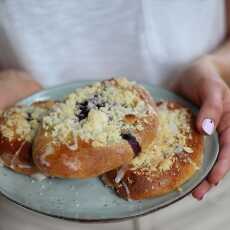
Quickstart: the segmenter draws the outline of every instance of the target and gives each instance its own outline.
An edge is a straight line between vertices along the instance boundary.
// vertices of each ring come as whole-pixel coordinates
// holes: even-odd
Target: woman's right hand
[[[42,89],[41,85],[39,83],[32,79],[32,77],[28,74],[22,71],[14,70],[3,70],[5,71],[0,71],[0,110],[5,109],[5,108],[15,104],[17,101],[30,95]]]

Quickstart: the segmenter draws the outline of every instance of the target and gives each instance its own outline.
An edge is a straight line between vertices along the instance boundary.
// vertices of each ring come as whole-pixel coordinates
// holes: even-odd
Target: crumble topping
[[[38,127],[40,123],[43,116],[47,113],[47,109],[41,108],[32,105],[30,106],[19,106],[13,107],[6,111],[2,113],[2,116],[3,122],[0,126],[0,131],[2,135],[10,141],[14,140],[12,139],[25,140],[31,142],[34,137]]]
[[[159,106],[157,108],[159,123],[158,134],[156,138],[152,144],[149,149],[144,152],[140,153],[140,155],[136,157],[132,160],[132,167],[135,169],[140,168],[144,170],[146,169],[151,171],[155,171],[159,170],[163,172],[169,170],[174,162],[174,155],[184,152],[188,153],[192,153],[193,149],[187,145],[187,140],[191,135],[191,126],[189,121],[191,120],[191,115],[186,108],[181,108],[170,110],[167,106],[167,102],[164,102]]]
[[[142,130],[143,128],[138,118],[143,118],[155,112],[153,108],[148,103],[141,99],[135,87],[137,87],[136,83],[131,82],[124,78],[113,80],[96,83],[79,89],[67,96],[62,103],[57,104],[51,112],[43,118],[43,128],[48,132],[50,132],[53,138],[55,143],[66,143],[69,147],[78,137],[87,142],[91,142],[93,146],[97,147],[111,144],[118,143],[122,140],[121,132],[130,132],[134,129],[138,130]],[[125,115],[134,115],[137,119],[134,123],[125,122]]]

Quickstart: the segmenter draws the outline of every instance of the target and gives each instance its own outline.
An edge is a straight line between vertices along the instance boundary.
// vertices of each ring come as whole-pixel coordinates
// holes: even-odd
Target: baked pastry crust
[[[33,162],[32,155],[32,144],[34,136],[39,125],[42,117],[55,103],[52,101],[41,101],[33,103],[31,106],[15,106],[8,109],[3,112],[0,117],[0,159],[1,163],[16,172],[28,175],[31,175],[38,172],[38,171]]]
[[[125,79],[111,79],[84,87],[69,95],[65,98],[64,102],[58,104],[50,114],[43,118],[42,125],[37,134],[34,142],[33,155],[34,162],[41,172],[49,176],[65,178],[84,178],[95,177],[120,166],[128,162],[143,149],[146,149],[155,137],[157,131],[158,123],[157,115],[155,109],[155,104],[152,98],[146,90],[140,86]]]
[[[203,135],[197,132],[194,126],[194,117],[191,111],[183,106],[175,102],[158,102],[157,107],[162,110],[159,114],[159,132],[165,132],[166,134],[162,135],[158,134],[149,150],[139,155],[127,165],[119,169],[110,171],[102,176],[102,179],[105,184],[112,187],[118,195],[126,199],[139,200],[159,196],[179,188],[183,183],[190,179],[201,166],[203,157]],[[171,139],[176,128],[178,133],[174,141],[170,141],[170,137]],[[165,125],[169,126],[172,125],[171,129],[173,132],[168,132],[167,127],[161,129],[161,126]],[[161,145],[165,145],[161,149]],[[160,151],[162,151],[160,156]]]

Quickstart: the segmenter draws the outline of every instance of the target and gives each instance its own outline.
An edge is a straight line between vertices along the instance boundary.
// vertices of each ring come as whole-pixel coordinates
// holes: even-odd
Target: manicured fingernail
[[[206,196],[206,194],[205,194],[197,199],[199,199],[201,201],[202,199],[203,201]]]
[[[202,127],[203,130],[206,134],[211,135],[213,132],[215,127],[214,122],[212,119],[207,118],[203,120]]]

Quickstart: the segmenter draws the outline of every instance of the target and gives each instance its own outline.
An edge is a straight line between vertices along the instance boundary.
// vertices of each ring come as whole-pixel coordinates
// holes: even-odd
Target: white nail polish
[[[205,193],[202,198],[202,200],[203,202],[206,198],[207,193]]]
[[[202,127],[203,131],[207,134],[210,135],[214,132],[215,124],[214,126],[214,121],[211,119],[207,118],[203,120]]]

